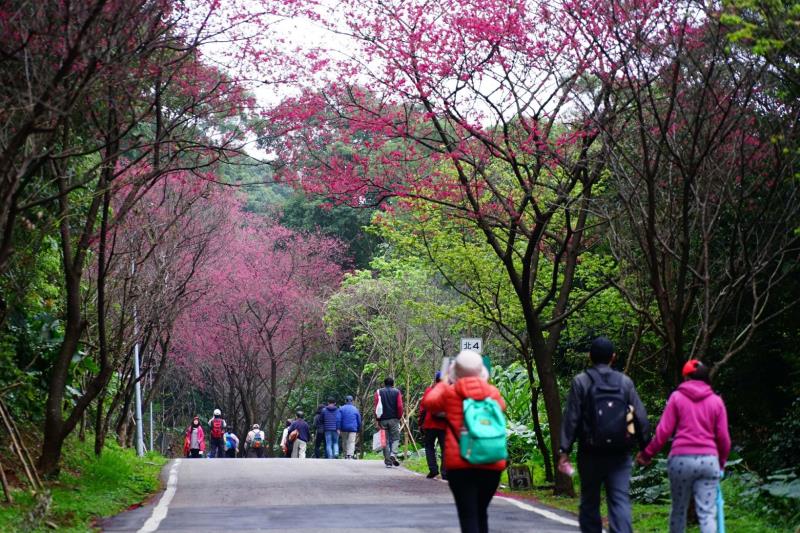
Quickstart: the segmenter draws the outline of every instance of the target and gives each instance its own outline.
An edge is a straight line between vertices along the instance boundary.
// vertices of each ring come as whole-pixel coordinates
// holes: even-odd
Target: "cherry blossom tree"
[[[182,170],[191,171],[197,179],[214,179],[210,172],[216,163],[240,152],[247,136],[243,115],[252,108],[252,99],[245,93],[244,80],[225,65],[255,64],[256,51],[246,45],[266,23],[260,6],[236,2],[231,12],[213,0],[185,4],[168,0],[148,1],[83,0],[76,2],[0,2],[0,56],[2,77],[0,151],[0,271],[13,250],[13,243],[23,238],[34,214],[40,217],[39,224],[55,223],[60,240],[65,289],[64,338],[51,370],[39,469],[48,474],[57,471],[62,440],[71,432],[113,371],[106,346],[104,319],[99,318],[99,373],[88,382],[73,411],[65,416],[62,409],[71,361],[86,333],[87,320],[82,308],[82,281],[91,263],[92,245],[98,241],[100,254],[105,254],[109,230],[122,221],[138,201],[166,174]],[[203,55],[210,45],[220,47],[224,42],[230,45],[211,62]],[[97,290],[103,292],[106,256],[101,258]]]
[[[448,216],[468,222],[480,231],[502,264],[524,316],[525,332],[522,348],[526,362],[535,364],[551,430],[551,453],[556,452],[562,405],[553,359],[566,318],[608,284],[601,284],[583,298],[570,299],[580,255],[592,241],[586,239],[596,221],[590,212],[595,188],[605,170],[605,154],[599,147],[599,124],[609,128],[615,117],[615,103],[609,93],[617,61],[598,54],[598,43],[614,39],[613,10],[602,2],[548,2],[505,0],[386,1],[378,0],[337,2],[336,17],[326,11],[326,3],[308,3],[304,14],[347,43],[342,50],[310,49],[296,56],[296,70],[309,73],[304,80],[309,88],[286,100],[270,114],[272,128],[264,140],[279,156],[284,178],[311,191],[354,205],[371,205],[391,199],[414,198],[438,205]],[[572,492],[571,480],[561,474],[556,480],[557,492]],[[656,7],[646,4],[635,16],[647,17]]]
[[[280,422],[292,406],[287,405],[289,392],[305,382],[304,364],[328,343],[322,319],[325,299],[338,286],[342,273],[342,244],[330,238],[296,232],[240,212],[238,227],[226,236],[225,252],[216,257],[212,268],[206,269],[204,275],[210,290],[204,297],[181,315],[176,326],[173,355],[175,362],[192,375],[199,388],[205,390],[241,428],[258,421],[271,431],[270,439],[279,435]]]

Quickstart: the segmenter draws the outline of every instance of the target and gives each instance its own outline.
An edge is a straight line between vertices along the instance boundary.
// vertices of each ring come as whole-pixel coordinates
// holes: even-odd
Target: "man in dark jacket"
[[[436,371],[434,384],[427,387],[420,403],[419,426],[424,430],[426,459],[429,470],[427,478],[431,479],[439,475],[440,471],[438,464],[436,452],[436,444],[438,439],[438,445],[440,449],[442,458],[442,466],[441,470],[442,478],[446,480],[446,473],[444,469],[444,456],[445,434],[447,427],[447,422],[444,413],[432,413],[427,411],[424,407],[425,398],[437,383],[441,382],[441,371]]]
[[[320,404],[316,412],[313,420],[313,424],[315,431],[314,456],[316,458],[325,458],[325,452],[324,420],[322,414],[326,404]]]
[[[295,458],[306,459],[306,454],[307,443],[310,439],[310,430],[309,426],[305,420],[303,411],[299,410],[296,413],[296,418],[289,427],[289,440],[293,442],[291,457]]]
[[[354,459],[355,451],[356,438],[361,429],[362,419],[358,408],[353,405],[353,397],[349,395],[345,399],[345,404],[340,408],[341,416],[341,431],[342,445],[344,449],[346,459]]]
[[[601,485],[605,485],[609,517],[609,529],[615,533],[633,533],[629,491],[631,468],[631,448],[636,440],[643,450],[649,438],[649,425],[645,409],[630,378],[611,368],[616,358],[612,342],[604,337],[598,337],[592,342],[589,355],[593,366],[573,379],[566,405],[561,429],[558,468],[563,473],[571,474],[573,470],[569,460],[569,454],[574,442],[578,441],[578,468],[581,484],[579,523],[582,533],[601,533],[600,498]]]
[[[322,410],[322,416],[324,429],[326,452],[327,459],[337,459],[339,451],[339,435],[341,428],[341,414],[340,410],[336,405],[334,397],[328,397],[328,405]]]
[[[399,447],[400,435],[400,420],[403,415],[403,401],[401,392],[394,387],[394,379],[388,376],[384,381],[384,388],[378,390],[375,394],[375,412],[377,419],[378,426],[386,431],[386,445],[383,450],[384,454],[384,461],[387,468],[394,466],[401,466],[396,456]]]

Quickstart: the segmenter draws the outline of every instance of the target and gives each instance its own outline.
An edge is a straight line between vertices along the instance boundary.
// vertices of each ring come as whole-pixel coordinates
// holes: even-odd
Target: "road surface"
[[[211,532],[290,531],[295,533],[372,531],[397,533],[430,531],[455,533],[459,531],[453,499],[446,483],[426,478],[402,468],[386,469],[381,461],[294,459],[183,459],[170,462],[165,469],[166,490],[149,504],[105,520],[101,527],[108,532]],[[490,529],[494,532],[519,532],[558,533],[579,531],[573,516],[495,496],[490,508]]]

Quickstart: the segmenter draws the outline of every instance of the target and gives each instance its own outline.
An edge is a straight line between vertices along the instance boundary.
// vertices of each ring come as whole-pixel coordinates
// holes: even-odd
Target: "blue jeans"
[[[325,434],[326,454],[328,459],[334,459],[338,457],[339,451],[339,442],[338,444],[339,436],[337,430],[326,430]]]
[[[582,533],[601,533],[602,529],[600,507],[601,485],[605,487],[609,518],[609,531],[616,533],[633,533],[631,507],[629,492],[632,463],[630,455],[626,453],[610,454],[583,452],[579,449],[578,456],[578,468],[581,484],[579,522]]]

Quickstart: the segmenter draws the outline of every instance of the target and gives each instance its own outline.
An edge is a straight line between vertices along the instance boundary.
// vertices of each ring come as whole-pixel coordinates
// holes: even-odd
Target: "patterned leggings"
[[[684,533],[686,527],[687,511],[690,499],[694,495],[697,516],[699,520],[701,533],[717,533],[717,519],[716,499],[718,487],[720,470],[717,456],[707,455],[676,455],[670,457],[668,461],[668,474],[670,479],[672,503],[670,518],[670,533]]]

